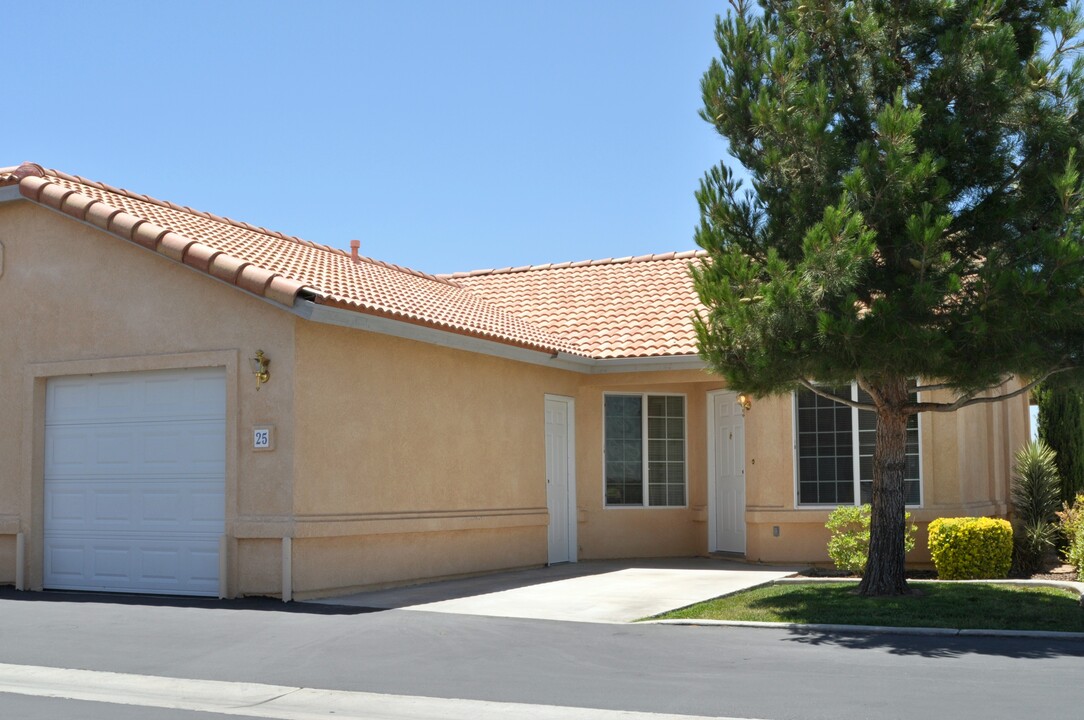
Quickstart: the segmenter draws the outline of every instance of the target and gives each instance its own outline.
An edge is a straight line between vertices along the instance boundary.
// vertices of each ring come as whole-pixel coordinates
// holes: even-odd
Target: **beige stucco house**
[[[804,394],[755,400],[748,409],[698,359],[689,319],[697,301],[686,270],[695,252],[431,276],[76,177],[26,164],[0,171],[0,483],[0,581],[26,589],[56,588],[219,595],[267,594],[303,598],[426,579],[584,559],[728,553],[765,562],[825,561],[826,515],[835,504],[858,502],[868,490],[869,418]],[[1027,438],[1027,400],[920,418],[913,428],[909,488],[913,516],[921,523],[943,515],[1005,515],[1011,453]],[[258,379],[257,350],[270,361]]]

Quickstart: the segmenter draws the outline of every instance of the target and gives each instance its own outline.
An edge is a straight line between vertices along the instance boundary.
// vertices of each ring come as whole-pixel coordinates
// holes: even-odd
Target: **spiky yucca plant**
[[[1015,511],[1014,524],[1014,552],[1016,569],[1021,572],[1032,572],[1040,567],[1048,551],[1054,547],[1057,532],[1052,521],[1059,506],[1060,494],[1060,479],[1055,462],[1056,454],[1042,440],[1027,443],[1016,455],[1011,495]]]

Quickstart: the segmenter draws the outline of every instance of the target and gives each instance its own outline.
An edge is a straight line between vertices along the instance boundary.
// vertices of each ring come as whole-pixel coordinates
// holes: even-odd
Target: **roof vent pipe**
[[[352,239],[350,242],[351,253],[351,257],[354,262],[359,262],[360,260],[359,255],[360,241],[356,239]]]

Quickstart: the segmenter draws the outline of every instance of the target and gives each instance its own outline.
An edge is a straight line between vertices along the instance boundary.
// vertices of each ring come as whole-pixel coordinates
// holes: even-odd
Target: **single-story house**
[[[689,319],[698,304],[687,270],[697,251],[432,276],[322,245],[27,163],[0,170],[0,455],[0,581],[26,589],[56,588],[233,596],[264,594],[304,598],[443,577],[587,559],[698,555],[719,552],[764,562],[826,561],[827,512],[868,494],[872,434],[869,416],[809,394],[753,400],[748,406],[699,360]],[[1006,515],[1012,452],[1028,437],[1027,398],[916,420],[909,449],[912,514],[920,524],[944,515]],[[911,559],[927,559],[922,541]]]

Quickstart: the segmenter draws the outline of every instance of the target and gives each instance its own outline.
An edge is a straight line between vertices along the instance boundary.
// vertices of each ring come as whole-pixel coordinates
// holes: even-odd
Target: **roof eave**
[[[301,318],[315,322],[362,330],[454,349],[584,374],[632,372],[656,372],[707,368],[697,355],[620,358],[592,358],[564,352],[530,348],[494,339],[485,338],[373,313],[322,304],[299,297],[289,311]]]

